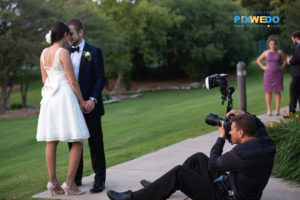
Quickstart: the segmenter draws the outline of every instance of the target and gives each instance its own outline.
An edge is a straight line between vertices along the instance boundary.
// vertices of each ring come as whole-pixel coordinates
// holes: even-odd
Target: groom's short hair
[[[74,18],[69,20],[65,23],[69,26],[69,25],[73,25],[78,33],[80,31],[80,29],[84,30],[83,24],[82,24],[81,20],[77,18]]]

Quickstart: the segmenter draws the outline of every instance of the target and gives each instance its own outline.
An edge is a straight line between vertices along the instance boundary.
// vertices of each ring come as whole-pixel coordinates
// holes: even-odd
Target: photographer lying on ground
[[[177,190],[180,190],[193,200],[259,200],[270,176],[274,162],[275,150],[275,145],[268,135],[262,122],[254,116],[247,114],[243,111],[233,110],[227,113],[227,117],[233,113],[231,129],[229,133],[231,135],[233,144],[237,144],[232,150],[222,155],[223,148],[225,141],[225,133],[223,125],[219,129],[219,137],[211,150],[210,159],[204,153],[198,153],[193,155],[186,160],[183,165],[177,166],[152,183],[145,180],[141,181],[144,188],[135,192],[129,191],[120,193],[110,190],[106,193],[111,200],[164,200]],[[228,176],[226,172],[230,172]]]

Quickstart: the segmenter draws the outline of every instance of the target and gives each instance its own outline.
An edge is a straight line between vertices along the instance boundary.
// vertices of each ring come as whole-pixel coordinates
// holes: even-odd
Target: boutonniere
[[[88,51],[83,51],[83,54],[85,58],[89,61],[91,61],[92,57],[91,53]]]

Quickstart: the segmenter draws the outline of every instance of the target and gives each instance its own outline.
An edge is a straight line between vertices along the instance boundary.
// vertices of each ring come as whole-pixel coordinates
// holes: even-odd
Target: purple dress
[[[283,92],[283,73],[280,69],[280,65],[281,57],[279,53],[277,51],[273,52],[269,51],[268,55],[266,57],[266,64],[268,68],[268,69],[264,71],[264,91],[267,92],[271,93],[272,92],[278,93]]]

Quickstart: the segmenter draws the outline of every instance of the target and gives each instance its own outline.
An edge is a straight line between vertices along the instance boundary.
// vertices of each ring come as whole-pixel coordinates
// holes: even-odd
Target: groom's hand
[[[86,114],[91,112],[94,108],[95,106],[95,102],[93,100],[89,99],[90,100],[85,101],[85,105],[84,109],[86,113]]]

